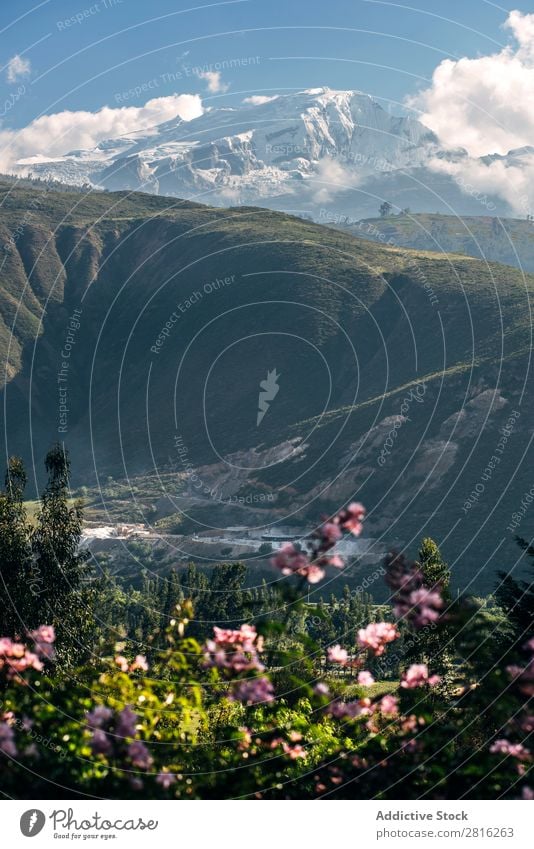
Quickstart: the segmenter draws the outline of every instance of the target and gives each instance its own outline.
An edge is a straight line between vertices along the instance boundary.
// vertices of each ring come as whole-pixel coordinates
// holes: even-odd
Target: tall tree
[[[0,496],[0,636],[9,636],[22,635],[27,628],[36,624],[31,618],[31,600],[39,589],[31,583],[31,557],[30,530],[23,500],[26,481],[26,476],[21,458],[13,457],[9,460],[5,478],[5,487]]]
[[[84,580],[88,575],[87,554],[79,550],[82,531],[82,507],[80,501],[69,507],[69,484],[70,462],[64,446],[57,444],[46,455],[45,465],[48,475],[48,481],[42,496],[41,507],[37,517],[37,524],[32,535],[33,565],[33,583],[39,585],[39,620],[55,626],[58,633],[58,649],[63,662],[73,662],[86,650],[93,637],[94,613],[94,588]]]
[[[499,585],[495,592],[495,596],[498,603],[502,608],[507,616],[513,631],[513,639],[520,646],[534,631],[534,577],[532,573],[534,565],[534,540],[526,540],[520,537],[516,537],[516,542],[524,552],[524,556],[529,560],[528,564],[523,561],[520,566],[524,567],[528,565],[531,575],[525,574],[523,578],[517,578],[508,573],[502,571],[498,573],[500,581]]]
[[[451,684],[454,678],[454,674],[450,628],[442,621],[438,628],[432,623],[418,630],[416,634],[406,636],[405,655],[412,662],[423,662],[428,663],[432,670],[440,675],[444,683]],[[450,591],[450,584],[451,574],[448,566],[443,559],[438,545],[430,538],[424,538],[421,543],[418,561],[423,577],[424,584],[427,589],[439,591],[444,603],[444,608],[448,607],[451,600]]]
[[[444,561],[439,548],[435,541],[430,538],[424,538],[421,543],[421,547],[419,553],[419,562],[423,577],[425,586],[430,589],[437,588],[439,589],[444,600],[450,600],[450,584],[451,576],[450,569]]]

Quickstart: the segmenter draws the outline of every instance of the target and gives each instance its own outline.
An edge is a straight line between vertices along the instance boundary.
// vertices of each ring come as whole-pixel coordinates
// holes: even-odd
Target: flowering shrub
[[[3,792],[17,798],[64,795],[127,798],[410,798],[507,797],[529,799],[534,795],[527,778],[533,759],[528,742],[534,723],[526,702],[534,693],[534,640],[527,640],[518,656],[512,647],[497,663],[456,665],[451,684],[433,670],[431,657],[416,663],[402,663],[397,680],[375,682],[374,666],[388,651],[430,624],[448,629],[450,657],[475,658],[484,620],[471,602],[445,603],[439,583],[427,588],[420,568],[397,554],[386,560],[386,581],[393,593],[392,621],[373,621],[324,653],[315,646],[287,637],[287,622],[258,620],[233,629],[217,627],[203,645],[186,634],[193,612],[190,601],[179,604],[164,641],[147,646],[146,654],[130,653],[124,643],[101,652],[77,670],[55,670],[54,630],[44,625],[28,634],[25,640],[0,639],[0,752]],[[274,555],[274,563],[288,579],[285,598],[289,617],[303,604],[298,587],[321,580],[329,567],[339,568],[340,560],[333,550],[343,533],[359,534],[364,514],[362,506],[354,503],[323,523],[302,552],[289,545]],[[280,688],[280,666],[293,672]],[[346,672],[355,676],[347,682],[339,676]]]
[[[386,583],[394,591],[394,612],[397,617],[402,618],[416,628],[420,628],[435,622],[439,619],[443,603],[439,585],[429,588],[425,586],[422,572],[417,564],[408,562],[402,554],[393,554],[388,556],[386,565],[387,569]]]
[[[433,686],[439,683],[440,679],[438,675],[429,675],[427,664],[412,664],[403,675],[400,683],[400,687],[409,689],[426,686]]]
[[[386,622],[370,623],[365,629],[358,630],[358,644],[363,648],[369,649],[375,656],[379,656],[383,654],[387,645],[398,637],[398,632],[395,625]]]
[[[365,510],[360,503],[352,503],[347,508],[340,511],[330,520],[323,523],[315,532],[309,542],[309,551],[301,552],[292,544],[287,544],[273,557],[273,563],[285,575],[296,575],[307,580],[311,584],[316,584],[324,578],[328,566],[342,568],[344,564],[340,556],[333,554],[332,550],[343,535],[343,531],[348,531],[357,537],[361,532]]]
[[[14,641],[7,637],[0,638],[0,672],[8,681],[15,679],[21,683],[26,682],[22,674],[28,670],[43,671],[43,660],[52,660],[54,656],[54,649],[53,645],[55,638],[54,628],[50,626],[41,626],[37,631],[30,632],[29,637],[33,640],[34,646],[33,650],[29,649],[26,645],[20,642]]]

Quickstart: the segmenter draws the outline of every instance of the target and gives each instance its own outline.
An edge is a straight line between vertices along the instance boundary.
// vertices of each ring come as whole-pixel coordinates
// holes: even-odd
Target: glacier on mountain
[[[191,121],[176,119],[122,138],[105,140],[92,150],[76,150],[48,159],[40,155],[20,160],[15,168],[16,173],[109,190],[137,190],[217,205],[258,205],[292,212],[321,221],[327,209],[339,216],[362,217],[375,214],[383,200],[391,203],[394,210],[428,211],[461,214],[482,214],[479,198],[455,178],[455,171],[468,157],[464,150],[444,151],[434,133],[413,117],[393,116],[369,95],[358,91],[340,91],[323,88],[273,96],[264,102],[245,102],[238,107],[210,109]],[[498,196],[491,200],[496,214],[510,214],[510,206]],[[514,151],[510,167],[521,167],[524,158]],[[492,156],[477,161],[480,168],[493,162]]]

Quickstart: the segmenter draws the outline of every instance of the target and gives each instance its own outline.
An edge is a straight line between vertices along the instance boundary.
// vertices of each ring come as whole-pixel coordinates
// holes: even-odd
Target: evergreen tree
[[[450,684],[454,677],[454,672],[452,656],[452,645],[450,645],[450,629],[443,623],[437,629],[430,624],[418,630],[416,634],[406,636],[405,644],[406,648],[405,658],[411,662],[424,662],[441,676],[443,682]],[[425,587],[431,590],[439,591],[444,603],[444,611],[449,605],[451,600],[450,591],[450,569],[444,561],[438,546],[430,537],[422,540],[419,554],[418,563],[422,573]]]
[[[82,511],[81,502],[76,502],[74,506],[69,506],[69,484],[70,462],[63,446],[57,444],[47,454],[45,465],[48,475],[48,481],[42,496],[41,507],[37,517],[37,524],[32,534],[33,568],[32,580],[39,585],[38,610],[32,609],[32,620],[54,625],[58,635],[57,645],[63,662],[71,663],[89,648],[94,635],[93,607],[95,598],[95,588],[87,584],[84,579],[88,576],[87,553],[78,551],[82,532]]]
[[[450,600],[450,583],[451,575],[450,570],[444,561],[438,546],[431,538],[423,538],[419,554],[419,563],[423,576],[425,586],[431,589],[438,588],[445,601]]]
[[[495,593],[495,598],[505,613],[513,630],[513,640],[521,645],[534,630],[534,578],[527,580],[512,577],[512,575],[502,572],[498,573],[500,583]],[[534,564],[534,544],[520,537],[516,537],[516,542],[523,550],[530,563],[530,569]]]
[[[38,624],[35,620],[32,609],[38,596],[39,586],[31,582],[31,557],[30,530],[23,501],[24,490],[26,483],[26,476],[21,459],[14,457],[9,460],[5,481],[5,489],[0,495],[0,636],[24,635],[25,630]]]

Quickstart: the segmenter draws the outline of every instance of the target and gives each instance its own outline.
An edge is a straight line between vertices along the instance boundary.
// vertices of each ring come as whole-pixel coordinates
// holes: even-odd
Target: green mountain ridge
[[[490,263],[499,262],[517,267],[526,272],[534,272],[534,220],[484,216],[457,216],[429,213],[409,213],[355,221],[334,219],[325,222],[353,235],[373,241],[416,250],[424,250],[447,254],[465,254]]]
[[[482,589],[492,585],[494,573],[517,555],[506,528],[531,483],[529,476],[532,400],[526,389],[531,378],[530,301],[534,278],[512,268],[456,254],[443,255],[380,244],[281,213],[255,208],[215,209],[192,203],[126,192],[85,195],[40,192],[0,185],[0,346],[4,363],[5,452],[22,454],[38,479],[42,457],[50,443],[60,438],[72,451],[75,483],[101,489],[102,510],[106,511],[106,481],[111,477],[129,482],[161,471],[164,511],[147,517],[147,522],[196,500],[191,520],[203,527],[235,522],[235,509],[225,511],[225,499],[256,495],[250,520],[309,526],[321,514],[356,496],[370,510],[366,533],[383,543],[399,542],[414,547],[421,535],[435,536],[452,564],[456,583]],[[480,495],[467,511],[464,506],[484,472],[514,411],[512,432]],[[274,368],[279,385],[259,426],[257,416],[262,382]]]

